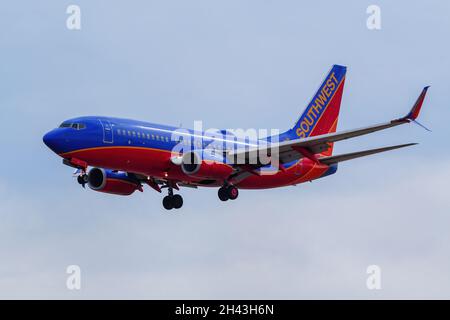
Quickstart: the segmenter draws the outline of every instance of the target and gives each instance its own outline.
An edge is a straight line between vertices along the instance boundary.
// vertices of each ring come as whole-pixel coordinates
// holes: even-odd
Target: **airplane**
[[[168,210],[182,208],[184,198],[174,192],[182,187],[218,187],[218,196],[221,201],[234,200],[238,197],[240,189],[265,189],[294,185],[328,176],[335,173],[340,162],[414,145],[410,143],[335,155],[333,149],[334,143],[412,122],[419,124],[417,120],[429,86],[424,88],[407,115],[387,122],[358,129],[336,132],[347,67],[334,64],[316,93],[292,128],[282,133],[255,140],[237,137],[222,129],[217,136],[191,130],[134,120],[99,116],[86,116],[67,120],[43,136],[43,142],[54,152],[62,158],[64,164],[76,168],[75,175],[79,184],[88,186],[95,191],[118,195],[132,195],[136,190],[143,191],[143,186],[147,185],[160,193],[164,187],[169,192],[163,199],[163,207]]]

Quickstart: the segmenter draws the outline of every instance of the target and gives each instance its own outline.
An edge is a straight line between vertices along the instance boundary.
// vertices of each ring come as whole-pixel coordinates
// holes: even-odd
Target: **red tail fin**
[[[337,125],[344,85],[346,72],[346,66],[334,65],[317,92],[299,119],[295,125],[290,131],[290,136],[293,138],[302,138],[336,132]],[[328,156],[332,154],[333,145],[330,143],[330,148],[323,153],[324,155]]]

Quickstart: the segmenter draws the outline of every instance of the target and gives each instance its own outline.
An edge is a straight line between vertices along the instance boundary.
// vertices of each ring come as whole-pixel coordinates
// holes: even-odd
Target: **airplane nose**
[[[47,133],[43,136],[43,141],[45,145],[51,149],[54,142],[54,134],[53,136],[52,131],[51,131]]]
[[[51,139],[50,134],[51,133],[46,133],[43,137],[43,141],[45,145],[46,144],[48,147]]]
[[[56,131],[57,130],[52,130],[44,135],[43,137],[43,141],[45,145],[53,151],[56,152],[60,145],[61,139]]]

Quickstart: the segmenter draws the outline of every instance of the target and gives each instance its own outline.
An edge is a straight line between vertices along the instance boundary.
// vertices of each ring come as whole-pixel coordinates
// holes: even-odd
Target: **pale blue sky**
[[[0,99],[2,158],[0,180],[0,297],[49,298],[450,298],[450,254],[448,249],[450,157],[448,143],[450,48],[448,44],[450,2],[442,1],[347,1],[343,4],[333,1],[98,1],[13,1],[0,3],[1,94]],[[430,133],[412,124],[337,144],[336,153],[407,142],[420,142],[419,146],[342,164],[335,176],[311,184],[266,191],[242,191],[238,201],[221,204],[214,190],[183,190],[185,205],[181,211],[168,213],[161,207],[161,195],[147,188],[144,193],[122,198],[82,190],[71,177],[72,170],[62,165],[60,159],[42,144],[42,135],[65,119],[82,115],[105,115],[134,118],[166,124],[192,126],[194,120],[203,120],[206,127],[231,128],[288,128],[293,124],[333,63],[349,66],[338,131],[390,120],[407,112],[425,84],[431,86],[420,120],[434,131]],[[65,289],[65,267],[71,263],[82,266],[84,288],[78,293]],[[383,273],[382,291],[368,291],[365,286],[367,265],[379,264]],[[382,9],[382,31],[369,31],[366,27],[366,7],[377,3]],[[66,30],[66,7],[70,4],[78,4],[82,11],[82,31]]]

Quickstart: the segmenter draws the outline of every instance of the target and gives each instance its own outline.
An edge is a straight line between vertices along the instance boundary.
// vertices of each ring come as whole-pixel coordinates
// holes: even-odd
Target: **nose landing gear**
[[[88,180],[88,175],[84,172],[80,174],[79,174],[77,178],[77,182],[84,188],[85,188],[85,186],[88,182],[89,178]]]
[[[234,200],[238,198],[239,192],[237,188],[235,186],[231,185],[226,185],[219,188],[218,192],[218,196],[221,201]]]

